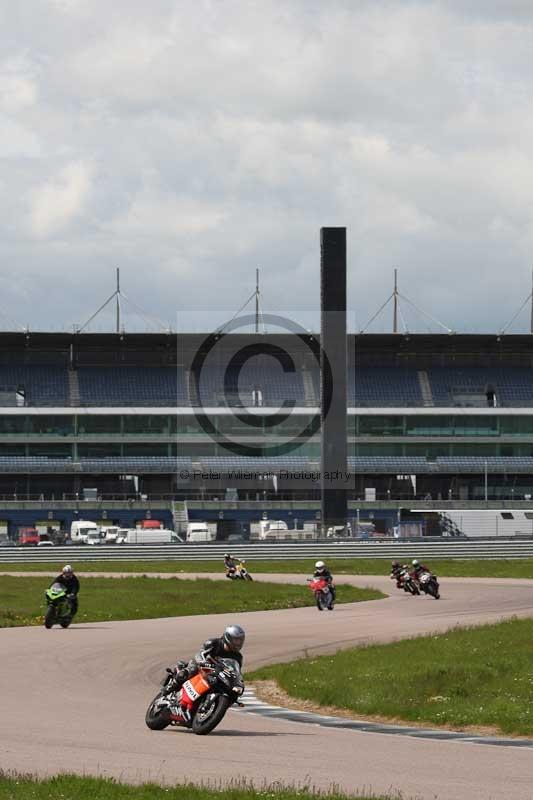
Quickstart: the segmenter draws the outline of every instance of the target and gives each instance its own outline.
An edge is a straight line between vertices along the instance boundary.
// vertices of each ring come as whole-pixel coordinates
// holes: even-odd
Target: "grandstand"
[[[258,515],[262,504],[282,519],[286,504],[299,503],[299,518],[316,518],[319,495],[320,436],[312,427],[319,410],[319,375],[316,354],[318,335],[244,334],[220,336],[214,353],[208,352],[207,335],[0,333],[0,494],[4,502],[66,503],[81,500],[87,488],[95,489],[102,502],[149,504],[187,501],[189,505],[211,503],[213,515],[228,506],[228,489],[236,511]],[[347,487],[351,508],[375,501],[377,510],[390,503],[406,507],[415,502],[526,501],[533,495],[533,340],[532,336],[428,335],[363,335],[349,335],[348,394],[348,464],[351,475]],[[201,373],[194,371],[200,353]]]

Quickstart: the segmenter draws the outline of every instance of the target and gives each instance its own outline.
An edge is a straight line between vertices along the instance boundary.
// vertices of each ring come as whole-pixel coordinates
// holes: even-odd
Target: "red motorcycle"
[[[330,585],[326,579],[321,577],[308,578],[308,584],[315,597],[316,604],[319,611],[326,610],[333,610],[333,596]]]

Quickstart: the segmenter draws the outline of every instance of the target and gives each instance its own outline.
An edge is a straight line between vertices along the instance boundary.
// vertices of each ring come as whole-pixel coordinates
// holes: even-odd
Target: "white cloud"
[[[91,187],[91,176],[92,170],[90,166],[81,162],[73,162],[62,168],[59,173],[42,184],[31,190],[30,199],[30,218],[31,234],[40,237],[46,237],[63,231],[71,221],[82,213]]]

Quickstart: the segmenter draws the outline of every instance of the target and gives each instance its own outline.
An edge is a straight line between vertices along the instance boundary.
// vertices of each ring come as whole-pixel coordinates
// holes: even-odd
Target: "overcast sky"
[[[398,267],[401,292],[448,326],[461,331],[496,331],[508,322],[530,291],[533,255],[533,3],[529,0],[368,1],[362,0],[62,0],[4,0],[0,4],[0,187],[1,327],[8,327],[7,316],[32,329],[60,330],[85,321],[113,290],[115,267],[120,267],[123,289],[142,309],[176,328],[198,330],[229,318],[254,290],[255,268],[260,266],[264,311],[287,314],[311,327],[318,321],[319,227],[327,225],[348,227],[350,328],[361,329],[390,293],[394,268]],[[410,330],[428,329],[404,307]],[[391,330],[389,313],[370,330]],[[526,310],[513,330],[528,330],[529,318]],[[128,318],[126,328],[144,329],[143,321]],[[104,317],[93,329],[109,328],[112,318]]]

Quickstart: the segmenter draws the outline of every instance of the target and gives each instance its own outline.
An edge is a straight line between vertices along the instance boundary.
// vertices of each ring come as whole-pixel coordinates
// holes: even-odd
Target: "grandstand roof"
[[[26,362],[46,363],[73,359],[75,363],[99,365],[120,362],[135,364],[166,365],[185,362],[191,359],[212,333],[65,333],[43,332],[1,332],[0,337],[0,361],[19,360],[23,355]],[[374,363],[397,365],[413,364],[420,367],[425,363],[444,366],[450,364],[465,363],[475,358],[475,363],[487,365],[501,363],[532,366],[533,362],[533,335],[525,334],[500,335],[495,334],[349,334],[349,351],[355,349],[355,362],[370,366]],[[271,333],[265,334],[238,333],[221,335],[233,349],[257,340],[273,342],[295,354],[309,352],[309,344],[320,342],[319,334],[311,333],[300,338],[290,333]]]

